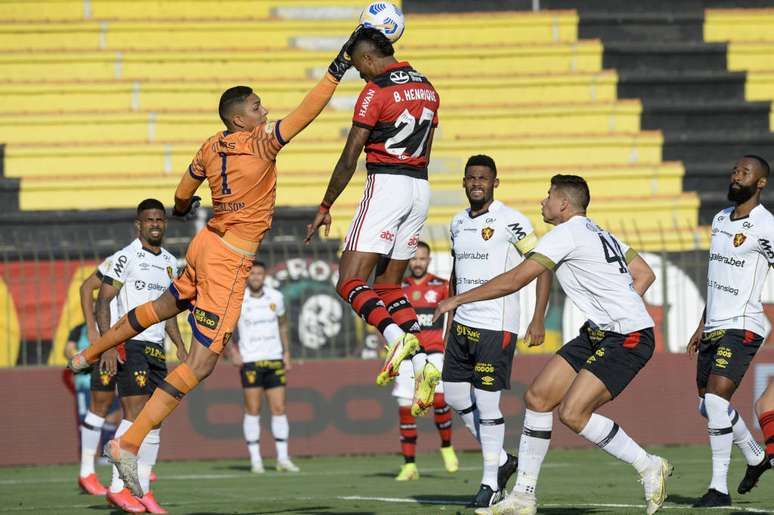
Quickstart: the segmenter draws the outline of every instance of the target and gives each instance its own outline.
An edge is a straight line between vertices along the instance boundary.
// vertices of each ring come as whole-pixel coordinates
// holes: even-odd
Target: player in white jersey
[[[540,468],[549,446],[552,427],[552,411],[558,406],[560,419],[568,427],[602,449],[634,467],[643,480],[648,515],[658,510],[666,497],[666,476],[671,474],[672,466],[662,458],[648,454],[613,421],[596,413],[597,409],[617,396],[649,360],[654,350],[653,322],[641,297],[655,278],[651,268],[635,252],[586,217],[590,196],[587,184],[580,176],[557,175],[552,178],[548,196],[542,203],[543,221],[556,226],[543,237],[526,260],[516,267],[463,294],[443,301],[436,312],[437,316],[467,303],[499,298],[514,293],[548,270],[553,271],[568,298],[589,317],[577,337],[564,345],[531,384],[525,396],[526,410],[519,450],[518,474],[515,487],[506,499],[490,508],[479,509],[476,513],[536,514],[535,489]]]
[[[769,164],[761,157],[748,155],[737,161],[731,174],[728,199],[736,205],[722,210],[713,218],[705,312],[688,345],[689,356],[698,351],[697,380],[700,413],[706,418],[712,454],[712,478],[707,492],[695,503],[694,507],[731,506],[731,498],[728,492],[727,479],[732,443],[736,444],[744,455],[748,465],[745,477],[737,488],[742,495],[754,486],[758,478],[769,466],[764,452],[754,439],[740,416],[730,404],[730,400],[763,340],[765,316],[761,302],[761,293],[769,266],[774,265],[774,217],[760,202],[761,191],[766,187],[769,173]]]
[[[108,370],[104,367],[95,366],[90,373],[86,372],[75,375],[76,393],[82,380],[87,382],[89,406],[81,422],[80,429],[81,462],[78,482],[80,487],[90,495],[105,496],[108,490],[99,482],[94,469],[96,452],[103,432],[111,437],[103,440],[108,441],[115,432],[115,427],[106,420],[114,403],[116,386],[115,370]],[[84,318],[87,337],[87,344],[96,340],[99,335],[94,314],[95,310],[94,293],[100,289],[104,273],[111,267],[111,258],[109,257],[100,263],[96,270],[85,279],[79,289],[81,307]],[[81,347],[82,338],[69,341],[65,351],[65,357],[69,360]],[[116,321],[116,300],[110,302],[111,323]],[[110,416],[113,418],[118,415],[117,410]]]
[[[147,199],[138,204],[135,224],[139,237],[110,257],[110,267],[103,272],[102,283],[97,300],[96,319],[101,334],[105,334],[113,322],[141,304],[157,299],[169,286],[176,275],[176,258],[161,246],[166,228],[166,214],[163,204],[155,199]],[[167,371],[164,343],[166,331],[176,346],[178,358],[183,361],[187,355],[175,317],[149,327],[124,344],[124,349],[110,349],[100,357],[100,368],[115,370],[123,417],[115,436],[120,437],[131,425],[157,386],[162,383]],[[117,470],[113,466],[113,480],[107,494],[108,502],[125,510],[143,509],[152,513],[167,513],[158,505],[150,488],[150,475],[159,450],[160,430],[157,426],[147,435],[139,449],[138,460],[139,479],[144,495],[135,499],[119,478]],[[118,311],[111,317],[109,305],[115,298]]]
[[[480,442],[483,456],[483,476],[479,490],[467,507],[489,506],[503,498],[509,477],[515,472],[517,460],[503,449],[505,429],[504,419],[499,407],[501,391],[510,388],[510,376],[519,327],[519,297],[515,295],[460,306],[455,312],[447,334],[442,376],[446,401],[462,418],[466,426]],[[537,240],[529,220],[519,212],[494,199],[494,190],[499,184],[495,162],[490,156],[474,155],[466,162],[463,184],[470,207],[456,215],[451,224],[451,243],[454,262],[450,284],[450,293],[464,293],[522,262],[521,256],[532,250]],[[550,285],[550,272],[541,277],[535,320],[542,326]]]
[[[255,473],[264,473],[259,443],[261,399],[264,391],[272,414],[271,426],[276,448],[278,471],[299,472],[298,467],[288,458],[288,446],[289,426],[286,414],[286,371],[290,369],[290,354],[287,317],[283,297],[280,292],[264,285],[265,273],[265,263],[254,260],[247,282],[247,286],[236,331],[233,337],[234,343],[231,347],[231,361],[239,367],[244,396],[245,410],[243,430],[251,461],[251,470]]]

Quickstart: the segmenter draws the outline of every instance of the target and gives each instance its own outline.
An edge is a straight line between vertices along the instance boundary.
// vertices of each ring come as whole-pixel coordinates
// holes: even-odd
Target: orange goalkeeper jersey
[[[260,243],[264,233],[270,228],[276,194],[276,157],[283,144],[278,132],[279,122],[269,122],[258,126],[252,131],[233,132],[221,131],[209,138],[198,151],[188,169],[188,174],[196,181],[207,180],[211,190],[214,215],[207,224],[217,233],[222,235],[227,233],[252,243]]]

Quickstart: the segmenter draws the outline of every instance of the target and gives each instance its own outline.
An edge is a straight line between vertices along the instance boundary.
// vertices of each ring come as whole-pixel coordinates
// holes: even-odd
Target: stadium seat
[[[168,197],[202,140],[222,128],[214,112],[222,90],[237,83],[253,86],[274,118],[281,117],[301,101],[349,31],[362,3],[358,0],[258,1],[204,0],[171,6],[169,0],[108,1],[34,0],[25,4],[9,2],[0,6],[0,141],[6,143],[4,175],[21,179],[20,207],[24,210],[85,209],[129,207],[148,195]],[[466,158],[473,153],[490,153],[501,167],[498,197],[526,210],[543,231],[537,207],[554,172],[577,172],[590,179],[598,214],[612,220],[634,205],[632,228],[636,225],[650,245],[659,245],[649,234],[658,226],[681,227],[660,243],[672,247],[685,239],[682,232],[696,230],[696,198],[682,191],[683,166],[662,161],[663,137],[657,132],[640,130],[641,104],[636,100],[618,100],[618,74],[602,69],[602,44],[596,40],[578,41],[578,16],[573,10],[454,15],[410,15],[407,32],[397,45],[397,53],[429,76],[442,98],[441,124],[435,135],[431,168],[433,199],[428,227],[446,226],[448,217],[466,204],[459,180]],[[284,151],[278,164],[278,205],[316,205],[340,153],[362,82],[353,77],[342,82],[328,109]],[[361,168],[335,208],[337,231],[346,230],[352,210],[360,198],[365,174]]]

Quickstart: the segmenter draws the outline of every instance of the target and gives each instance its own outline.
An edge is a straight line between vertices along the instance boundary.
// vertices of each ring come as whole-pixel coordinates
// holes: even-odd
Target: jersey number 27
[[[390,154],[396,156],[402,156],[409,152],[411,158],[417,158],[423,154],[424,149],[435,113],[427,107],[423,107],[417,126],[417,119],[406,108],[397,119],[394,126],[400,129],[396,134],[385,141],[385,150]]]

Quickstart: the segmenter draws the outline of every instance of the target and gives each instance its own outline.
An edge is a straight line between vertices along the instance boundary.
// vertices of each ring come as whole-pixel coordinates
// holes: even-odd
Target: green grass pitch
[[[403,459],[399,456],[377,456],[301,458],[295,460],[302,470],[299,474],[278,474],[272,470],[274,460],[266,460],[267,473],[258,476],[250,473],[247,461],[162,462],[156,468],[159,478],[154,487],[157,500],[173,514],[317,514],[350,513],[356,514],[473,513],[463,505],[477,490],[480,478],[481,457],[477,452],[460,453],[461,470],[453,475],[444,472],[439,454],[420,454],[417,459],[421,477],[417,482],[397,483],[393,478]],[[596,449],[582,450],[550,450],[539,483],[539,513],[559,515],[644,513],[643,491],[634,470]],[[77,467],[73,466],[0,468],[0,512],[19,513],[80,514],[121,513],[107,507],[104,500],[79,493],[76,484]],[[710,450],[707,446],[654,448],[649,450],[674,461],[675,473],[668,484],[669,496],[663,513],[708,513],[703,510],[692,510],[689,505],[706,490],[710,475]],[[774,472],[766,472],[757,488],[745,496],[735,495],[736,486],[744,471],[743,460],[735,450],[729,480],[734,506],[728,510],[711,510],[712,514],[774,513]],[[109,468],[100,465],[97,472],[103,481],[109,481]]]

